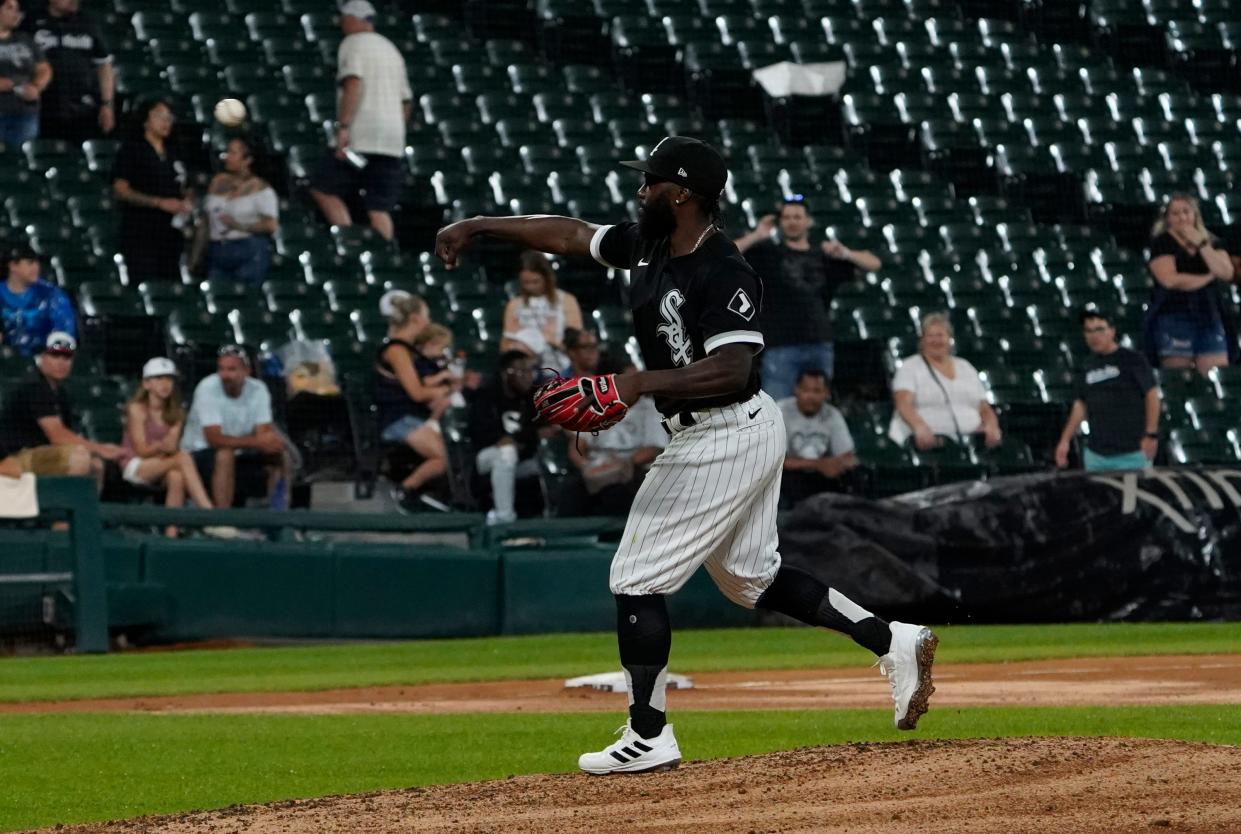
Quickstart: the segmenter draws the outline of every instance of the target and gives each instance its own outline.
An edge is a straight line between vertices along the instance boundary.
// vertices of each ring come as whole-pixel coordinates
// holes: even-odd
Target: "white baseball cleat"
[[[579,768],[588,774],[601,775],[616,773],[641,773],[675,769],[681,761],[681,754],[673,733],[672,724],[666,724],[659,736],[648,740],[634,732],[628,721],[616,731],[620,736],[619,740],[600,751],[584,754],[579,757]]]
[[[927,627],[893,621],[889,624],[892,638],[889,652],[878,660],[881,673],[888,678],[895,706],[895,727],[901,730],[914,730],[919,719],[929,708],[929,699],[934,690],[932,679],[932,665],[939,638]]]

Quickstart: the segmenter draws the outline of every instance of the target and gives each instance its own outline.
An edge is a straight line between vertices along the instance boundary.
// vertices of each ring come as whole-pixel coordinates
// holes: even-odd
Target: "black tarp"
[[[832,494],[818,495],[798,504],[781,526],[781,551],[785,561],[811,573],[884,616],[940,622],[1014,622],[1241,618],[1241,468],[1185,467],[1134,472],[1033,474],[949,485],[877,501]]]

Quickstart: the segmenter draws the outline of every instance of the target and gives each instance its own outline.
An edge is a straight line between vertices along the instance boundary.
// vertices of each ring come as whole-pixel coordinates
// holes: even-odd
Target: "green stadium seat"
[[[78,304],[80,313],[87,317],[96,317],[131,313],[142,306],[142,302],[136,290],[126,287],[115,281],[109,280],[93,280],[82,283],[78,288]]]
[[[324,309],[320,310],[310,310],[303,309],[291,311],[289,318],[297,338],[310,341],[318,340],[339,341],[355,338],[356,332],[347,313],[339,313]]]
[[[560,68],[565,90],[570,93],[587,95],[610,91],[615,92],[617,85],[616,78],[601,67],[592,65],[570,65]],[[555,91],[548,90],[542,91],[552,95]]]
[[[871,497],[880,498],[917,490],[929,485],[932,480],[932,469],[918,465],[912,458],[908,450],[892,442],[885,434],[859,433],[854,435],[855,450],[860,462],[860,467],[868,480],[867,492]]]
[[[269,312],[286,314],[295,309],[312,309],[325,306],[327,302],[322,289],[316,285],[307,283],[300,277],[290,279],[270,279],[263,283],[263,293]]]
[[[192,31],[185,18],[166,11],[144,10],[134,13],[132,20],[132,25],[135,34],[140,41],[149,42],[154,39],[165,38],[192,38]]]
[[[237,336],[227,314],[216,314],[200,309],[179,309],[171,312],[168,319],[168,336],[175,345],[199,345],[209,348],[237,341]]]
[[[1234,465],[1241,460],[1241,447],[1238,443],[1237,430],[1232,428],[1225,433],[1216,431],[1182,428],[1174,428],[1169,433],[1169,454],[1172,460],[1180,464]]]
[[[293,330],[287,312],[276,312],[248,308],[240,310],[234,310],[229,313],[229,320],[241,343],[260,349],[274,349],[288,342],[293,337]]]
[[[178,36],[162,36],[148,42],[147,47],[153,65],[165,69],[161,74],[167,77],[166,67],[175,64],[202,67],[209,65],[208,53],[204,44],[191,38],[186,33]]]

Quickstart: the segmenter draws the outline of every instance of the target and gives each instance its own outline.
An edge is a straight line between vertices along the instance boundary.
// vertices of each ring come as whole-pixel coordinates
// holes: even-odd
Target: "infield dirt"
[[[768,832],[818,834],[1005,834],[1169,832],[1232,834],[1241,830],[1241,748],[1152,740],[1042,738],[861,744],[816,748],[734,759],[686,763],[676,771],[638,776],[591,777],[579,774],[512,777],[505,780],[228,808],[218,811],[55,829],[60,834],[320,834],[468,832],[472,834],[594,834],[601,831],[680,832]]]
[[[468,834],[595,834],[599,832],[779,832],[783,834],[1128,834],[1133,831],[1241,834],[1241,748],[1160,740],[1100,738],[1038,738],[857,744],[684,764],[674,772],[636,776],[591,777],[579,774],[523,776],[502,780],[235,807],[214,811],[49,829],[60,834],[319,834],[464,832]],[[1061,660],[999,664],[938,664],[932,710],[975,705],[995,706],[1233,704],[1241,702],[1241,654]],[[241,693],[0,705],[0,713],[121,710],[168,712],[431,713],[624,711],[623,694],[565,689],[562,681],[509,681],[291,693]],[[695,689],[669,693],[674,722],[676,710],[884,708],[888,688],[875,671],[862,668],[695,674]]]

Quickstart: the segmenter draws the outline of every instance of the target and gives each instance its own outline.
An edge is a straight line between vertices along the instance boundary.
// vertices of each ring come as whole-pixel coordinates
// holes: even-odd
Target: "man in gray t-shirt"
[[[841,412],[827,402],[829,391],[826,375],[819,369],[805,369],[800,372],[792,396],[779,401],[785,424],[788,444],[784,466],[781,493],[781,505],[790,506],[811,495],[826,491],[838,491],[842,488],[841,477],[858,465],[851,435]]]

